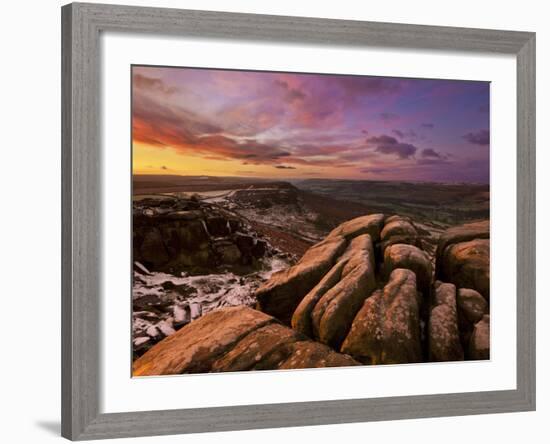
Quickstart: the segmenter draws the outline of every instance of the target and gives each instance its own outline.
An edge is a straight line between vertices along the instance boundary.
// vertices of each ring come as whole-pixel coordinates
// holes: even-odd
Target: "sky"
[[[194,68],[132,66],[132,134],[134,174],[168,174],[303,179],[312,178],[489,183],[489,98],[490,84],[486,82],[340,75],[218,70]]]

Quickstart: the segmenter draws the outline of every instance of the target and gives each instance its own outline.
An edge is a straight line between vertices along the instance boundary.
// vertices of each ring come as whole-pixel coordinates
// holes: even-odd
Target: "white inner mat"
[[[251,43],[104,33],[101,38],[102,52],[102,93],[101,97],[103,184],[102,204],[101,373],[101,412],[116,412],[379,397],[516,389],[516,66],[514,57],[404,50],[342,48],[265,43]],[[435,363],[326,369],[252,372],[137,378],[130,378],[131,366],[131,213],[130,64],[141,64],[264,70],[479,80],[491,81],[491,362]]]

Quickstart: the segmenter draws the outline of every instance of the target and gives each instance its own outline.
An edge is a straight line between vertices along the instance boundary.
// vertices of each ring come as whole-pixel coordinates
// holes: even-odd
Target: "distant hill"
[[[255,184],[273,182],[273,180],[257,178],[235,177],[199,176],[160,175],[159,175],[133,175],[133,194],[160,193],[166,193],[182,191],[207,191],[223,189],[236,189]]]
[[[448,183],[327,179],[283,180],[269,178],[159,175],[133,175],[133,195],[139,195],[161,193],[201,193],[237,190],[241,202],[247,197],[247,208],[252,210],[254,206],[265,208],[265,196],[268,190],[290,190],[298,196],[305,212],[312,211],[320,216],[317,220],[318,228],[328,229],[344,220],[363,214],[378,212],[389,214],[400,214],[412,217],[421,222],[443,228],[471,221],[489,218],[490,199],[489,184]]]

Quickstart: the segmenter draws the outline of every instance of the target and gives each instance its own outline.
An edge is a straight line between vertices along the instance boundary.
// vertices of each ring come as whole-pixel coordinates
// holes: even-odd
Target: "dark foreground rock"
[[[217,204],[183,196],[163,195],[135,196],[133,204],[133,255],[134,263],[132,293],[132,338],[134,359],[140,356],[157,343],[187,324],[209,312],[223,307],[242,305],[251,306],[255,304],[254,291],[276,271],[288,268],[295,261],[294,257],[272,246],[265,235],[256,231],[246,218]]]
[[[177,332],[154,346],[133,363],[133,376],[162,375],[227,371],[289,369],[342,366],[352,366],[360,364],[348,356],[336,352],[327,346],[309,340],[293,330],[280,324],[276,319],[259,311],[245,307],[232,307],[215,311],[182,328]]]
[[[269,244],[237,217],[218,207],[196,200],[166,196],[157,196],[138,200],[133,203],[133,259],[143,264],[151,271],[162,271],[171,273],[209,271],[220,268],[239,267],[257,268],[258,261],[269,253]]]

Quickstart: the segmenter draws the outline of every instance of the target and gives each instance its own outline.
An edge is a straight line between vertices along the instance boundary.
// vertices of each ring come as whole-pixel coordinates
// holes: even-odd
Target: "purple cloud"
[[[430,148],[427,148],[422,150],[422,157],[427,158],[443,158],[443,155],[435,150]]]
[[[418,136],[416,132],[412,130],[402,131],[397,129],[393,129],[392,132],[394,134],[401,139],[407,138],[413,140],[418,138]]]
[[[488,128],[487,113],[482,114],[488,107],[488,85],[458,81],[264,72],[233,71],[181,68],[133,67],[133,100],[132,119],[133,141],[149,147],[203,158],[206,170],[211,167],[209,161],[231,160],[251,166],[241,171],[255,171],[258,176],[268,176],[278,170],[298,168],[295,172],[308,174],[305,170],[315,169],[320,177],[361,177],[360,168],[387,178],[433,179],[462,177],[469,179],[488,175],[488,161],[478,166],[475,174],[459,167],[472,152],[463,148],[466,143],[481,145],[489,143],[489,131],[477,132],[472,130]],[[160,160],[155,168],[169,174],[172,165]],[[228,172],[236,172],[234,164],[227,164]],[[487,156],[486,150],[480,150],[475,156]],[[251,168],[259,165],[269,165],[268,169]]]
[[[384,112],[379,114],[379,117],[382,121],[387,122],[391,122],[399,119],[399,117],[397,114],[386,112]]]
[[[404,134],[402,131],[395,129],[391,131],[393,132],[391,133],[393,133],[399,137],[400,138],[404,138],[405,135]]]
[[[385,135],[379,136],[374,136],[367,139],[367,142],[376,146],[374,151],[384,154],[391,154],[395,155],[400,159],[407,159],[411,157],[416,153],[417,149],[414,145],[405,143],[398,142],[398,140],[391,136]]]
[[[274,81],[275,85],[283,89],[284,91],[284,100],[291,103],[297,100],[304,100],[306,96],[304,92],[297,88],[291,88],[286,81],[278,79]]]
[[[490,134],[488,130],[483,129],[476,132],[471,132],[464,135],[463,138],[467,141],[472,144],[478,145],[485,146],[489,145],[490,139]]]
[[[359,95],[379,95],[383,96],[400,92],[408,82],[408,80],[396,78],[374,77],[352,76],[337,76],[335,78],[342,89],[344,89],[348,94],[356,96]]]
[[[418,165],[436,165],[447,164],[450,162],[445,158],[439,157],[437,158],[426,158],[418,159],[417,162]]]
[[[391,171],[392,170],[388,168],[370,167],[365,167],[367,168],[362,168],[359,170],[361,173],[372,174],[383,174]]]
[[[478,107],[478,111],[481,113],[488,113],[489,111],[489,105],[487,104],[483,104],[485,105],[481,105]]]
[[[153,77],[149,77],[141,74],[134,74],[132,77],[132,87],[137,90],[150,91],[167,95],[171,95],[175,93],[179,92],[179,88],[172,86],[167,86],[161,79]]]

